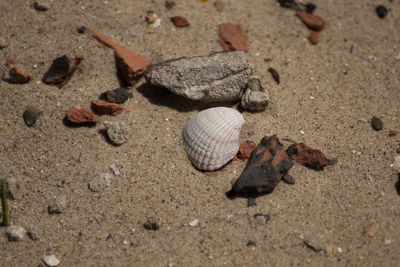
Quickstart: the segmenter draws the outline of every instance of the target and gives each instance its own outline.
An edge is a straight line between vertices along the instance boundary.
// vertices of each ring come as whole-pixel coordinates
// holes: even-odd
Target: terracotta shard
[[[173,16],[175,17],[171,17],[171,20],[173,24],[177,27],[185,27],[190,26],[190,23],[189,22],[185,17],[181,16]]]
[[[395,130],[389,130],[389,136],[391,137],[396,136],[399,132]]]
[[[283,176],[287,174],[289,170],[293,165],[293,161],[288,156],[285,151],[283,146],[280,142],[276,135],[268,138],[264,137],[256,148],[252,153],[246,167],[240,176],[233,185],[232,190],[227,193],[228,197],[244,196],[245,197],[253,197],[269,193],[271,193],[277,185]]]
[[[315,45],[318,44],[319,40],[319,35],[320,31],[311,31],[308,38],[311,43]]]
[[[123,47],[109,39],[104,35],[96,31],[93,31],[93,37],[108,47],[113,48],[114,52],[118,74],[122,80],[131,85],[135,84],[143,75],[147,69],[151,64],[147,59],[145,59],[128,49]]]
[[[7,69],[6,70],[2,77],[3,80],[12,83],[20,83],[20,84],[29,82],[31,78],[30,74],[29,74],[25,72],[17,66],[17,61],[14,59],[11,59],[7,60],[5,65]]]
[[[288,156],[293,160],[300,164],[312,169],[318,170],[323,170],[325,166],[332,164],[332,161],[326,158],[324,154],[319,150],[310,148],[310,147],[303,143],[294,144],[290,145],[286,151]]]
[[[94,123],[98,122],[98,118],[87,108],[83,108],[79,109],[75,107],[72,107],[67,113],[66,118],[69,122],[78,124],[89,123]]]
[[[246,141],[241,144],[240,144],[238,153],[237,154],[237,158],[241,159],[242,160],[249,159],[251,155],[251,154],[257,146],[254,142],[250,141]]]
[[[115,103],[103,102],[92,100],[91,102],[93,111],[100,115],[104,115],[106,114],[115,116],[119,114],[124,110],[124,106],[120,104]]]
[[[65,55],[53,60],[51,67],[49,69],[44,75],[42,79],[43,83],[51,85],[55,85],[56,87],[61,88],[67,83],[78,66],[83,58],[82,56],[76,56],[75,58],[71,58]]]
[[[219,37],[220,37],[219,41],[226,51],[243,51],[248,52],[247,43],[248,38],[242,31],[241,26],[237,24],[228,23],[224,23],[219,25]]]
[[[325,22],[321,17],[311,14],[298,10],[297,9],[296,14],[303,22],[305,24],[311,29],[316,31],[320,31],[324,28],[325,24]]]

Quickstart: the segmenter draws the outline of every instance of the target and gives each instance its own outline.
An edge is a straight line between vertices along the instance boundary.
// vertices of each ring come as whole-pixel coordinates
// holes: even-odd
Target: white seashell
[[[242,115],[237,111],[233,109],[225,107],[215,107],[199,112],[195,117],[191,118],[184,128],[182,133],[183,143],[190,160],[194,166],[201,170],[215,170],[221,167],[234,157],[238,151],[240,143],[239,137],[241,128],[245,121]]]

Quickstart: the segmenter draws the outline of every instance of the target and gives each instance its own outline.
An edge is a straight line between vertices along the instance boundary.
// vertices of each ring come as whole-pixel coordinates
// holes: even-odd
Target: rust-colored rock
[[[53,60],[51,67],[49,69],[44,75],[42,79],[43,83],[51,85],[55,85],[56,87],[61,88],[67,83],[78,66],[82,60],[84,56],[77,56],[73,58],[64,55]]]
[[[115,116],[119,114],[124,110],[124,106],[120,104],[107,102],[102,102],[94,100],[91,101],[93,111],[98,114],[100,115],[104,115],[106,114]]]
[[[303,22],[305,24],[311,29],[316,31],[320,31],[323,29],[325,25],[325,21],[320,17],[315,15],[304,12],[300,10],[298,10],[297,9],[296,14]]]
[[[290,145],[286,151],[288,156],[293,160],[300,164],[312,169],[318,170],[323,170],[325,166],[332,164],[332,161],[326,158],[324,154],[320,150],[314,149],[310,147],[303,143],[294,144]]]
[[[246,141],[241,144],[240,143],[238,154],[237,152],[237,157],[242,160],[249,159],[253,151],[257,146],[254,142],[250,141]]]
[[[130,50],[125,48],[109,39],[104,35],[98,32],[93,31],[93,37],[108,47],[113,48],[114,52],[118,74],[124,81],[131,85],[135,84],[143,75],[147,69],[151,64],[148,60],[143,58]]]
[[[391,137],[396,136],[399,132],[395,130],[389,130],[389,136]]]
[[[311,43],[315,45],[318,44],[319,40],[319,35],[320,31],[311,31],[308,38]]]
[[[5,65],[6,67],[7,68],[3,74],[2,79],[5,81],[12,83],[20,83],[20,84],[29,82],[31,78],[30,74],[27,73],[20,69],[17,65],[17,61],[14,59],[10,59],[8,60],[7,60]]]
[[[94,123],[98,122],[98,118],[87,108],[83,108],[79,109],[75,107],[72,107],[67,113],[66,118],[69,122],[79,124],[90,123]]]
[[[189,22],[185,17],[181,16],[173,16],[175,17],[171,17],[171,20],[173,24],[177,27],[185,27],[190,26],[190,23]]]
[[[243,51],[248,52],[247,43],[248,38],[242,31],[241,26],[237,24],[228,23],[224,23],[219,25],[219,37],[220,37],[219,41],[226,51]]]
[[[231,198],[238,196],[249,197],[253,197],[272,192],[283,176],[287,174],[289,170],[293,165],[293,161],[288,156],[285,151],[283,146],[280,142],[276,135],[269,138],[264,137],[256,148],[252,153],[246,167],[238,179],[237,179],[232,187],[232,190],[227,193],[227,196]]]

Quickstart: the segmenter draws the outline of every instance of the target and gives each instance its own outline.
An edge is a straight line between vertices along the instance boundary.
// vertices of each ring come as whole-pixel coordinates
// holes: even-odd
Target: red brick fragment
[[[219,35],[220,39],[218,40],[222,46],[223,46],[226,51],[243,51],[247,52],[248,51],[247,44],[248,37],[242,32],[241,26],[237,24],[228,23],[224,23],[219,25]]]
[[[245,141],[244,143],[240,144],[239,150],[237,154],[237,157],[242,160],[249,159],[251,156],[251,154],[253,151],[257,146],[254,142],[250,141]]]
[[[324,28],[325,24],[325,22],[321,17],[311,14],[298,10],[297,9],[296,14],[303,22],[305,24],[311,29],[316,31],[320,31]]]
[[[125,48],[109,39],[104,35],[96,31],[93,31],[93,37],[108,47],[113,48],[117,68],[119,76],[126,82],[131,85],[135,84],[143,75],[147,69],[151,64],[148,60],[143,58],[130,50]]]
[[[305,144],[303,143],[297,143],[299,144],[294,144],[290,145],[286,151],[290,158],[298,163],[303,165],[309,168],[317,170],[323,170],[325,166],[330,165],[332,161],[326,158],[324,154],[319,150],[315,149],[313,149]]]
[[[106,114],[115,116],[119,114],[124,110],[124,106],[120,104],[107,102],[101,102],[94,100],[91,101],[93,111],[100,115],[104,115]]]
[[[71,122],[74,123],[80,124],[83,123],[94,123],[98,122],[98,118],[87,108],[83,108],[79,109],[75,107],[72,107],[67,113],[66,119]]]
[[[396,136],[399,132],[395,130],[389,130],[389,136],[391,137]]]
[[[13,59],[8,59],[10,60],[7,60],[5,65],[7,69],[3,75],[2,79],[5,81],[12,83],[27,83],[29,82],[31,78],[30,74],[27,73],[23,71],[23,70],[16,66],[17,64],[17,60]]]
[[[314,43],[314,45],[318,44],[319,40],[319,35],[320,31],[311,31],[309,36],[308,38],[313,45]]]
[[[185,17],[181,16],[173,16],[175,17],[171,17],[171,20],[173,24],[177,27],[185,27],[190,26],[190,23],[189,22]]]

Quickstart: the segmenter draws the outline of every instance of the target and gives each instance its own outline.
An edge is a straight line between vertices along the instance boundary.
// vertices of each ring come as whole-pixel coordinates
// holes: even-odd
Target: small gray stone
[[[36,122],[38,118],[42,113],[42,111],[33,106],[27,106],[23,114],[23,118],[25,123],[28,127],[32,127]]]
[[[61,195],[54,199],[53,203],[48,206],[48,213],[51,214],[59,214],[63,212],[66,209],[67,205],[67,200],[65,195]]]
[[[48,255],[43,258],[44,263],[48,266],[51,267],[59,265],[60,261],[55,255]]]
[[[129,131],[127,126],[122,122],[109,122],[107,121],[103,123],[107,130],[106,131],[107,135],[112,143],[113,144],[117,146],[121,145],[127,142],[129,138]]]
[[[317,252],[321,251],[323,247],[322,246],[322,242],[321,237],[317,234],[313,234],[308,236],[303,239],[304,243],[310,248],[316,252]]]
[[[189,58],[179,58],[154,65],[149,69],[145,75],[146,81],[154,86],[163,87],[176,94],[189,99],[207,102],[238,101],[241,97],[254,67],[248,63],[248,57],[246,53],[242,51],[235,51],[233,52],[220,52],[212,54],[208,56],[201,56]]]
[[[6,234],[8,238],[9,241],[19,241],[23,240],[26,234],[26,230],[20,226],[14,225],[16,226],[11,226],[7,228],[7,230]]]
[[[224,8],[224,4],[223,1],[219,0],[217,0],[214,2],[214,6],[215,8],[218,12],[222,12]]]
[[[147,230],[158,230],[159,228],[159,224],[157,220],[153,217],[151,217],[146,221],[147,222],[143,224],[143,227]]]
[[[6,38],[5,38],[2,36],[0,36],[0,49],[6,48],[8,46],[8,42],[7,42]]]
[[[36,241],[40,239],[40,237],[41,233],[39,229],[35,227],[31,227],[28,232],[29,233],[27,233],[31,240]]]
[[[93,179],[88,185],[90,190],[94,192],[99,192],[101,191],[110,185],[110,179],[111,175],[108,173],[102,173]]]
[[[267,91],[263,88],[259,79],[257,78],[250,78],[250,79],[247,85],[245,92],[242,97],[241,104],[242,108],[252,111],[261,111],[265,109],[265,108],[269,103],[269,96],[268,91]]]

